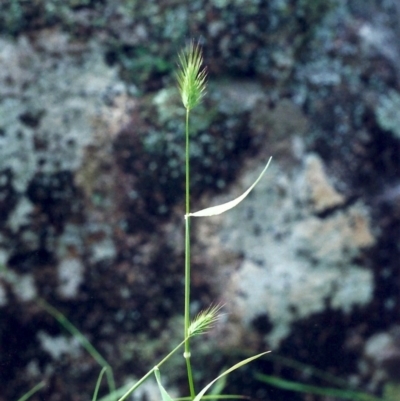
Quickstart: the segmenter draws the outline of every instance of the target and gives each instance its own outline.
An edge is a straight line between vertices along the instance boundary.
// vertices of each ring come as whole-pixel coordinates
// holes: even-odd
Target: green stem
[[[137,382],[117,401],[123,401],[135,390],[149,378],[154,371],[158,369],[185,343],[185,340],[184,340],[179,344],[166,356],[155,366],[150,370]]]
[[[186,108],[186,148],[185,152],[186,156],[186,204],[185,227],[185,296],[184,319],[185,322],[184,327],[185,348],[184,357],[186,361],[188,381],[189,385],[190,393],[192,400],[195,396],[195,393],[190,358],[190,341],[188,333],[190,322],[190,218],[188,215],[190,212],[190,177],[189,162],[190,158],[189,151],[190,151],[189,144],[189,119],[190,109]]]
[[[186,109],[186,133],[185,131],[186,145],[185,153],[186,157],[185,159],[186,165],[186,214],[190,214],[190,153],[189,155],[190,150],[189,125],[189,121],[190,109]]]
[[[144,382],[147,380],[154,371],[156,368],[157,367],[153,367],[149,372],[147,372],[145,376],[144,376],[129,389],[128,392],[123,395],[118,401],[122,401],[124,400],[136,389]]]

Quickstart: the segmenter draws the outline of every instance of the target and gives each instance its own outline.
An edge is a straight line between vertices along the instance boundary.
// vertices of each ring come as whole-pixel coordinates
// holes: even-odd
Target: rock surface
[[[377,393],[398,379],[392,372],[398,361],[396,337],[400,306],[398,266],[400,140],[398,133],[399,52],[395,39],[396,3],[389,0],[375,10],[374,2],[282,1],[242,1],[148,2],[111,1],[27,2],[17,0],[0,6],[0,73],[0,265],[0,310],[2,318],[0,329],[0,401],[17,398],[43,378],[47,385],[35,399],[85,400],[91,397],[100,367],[40,304],[40,297],[66,315],[113,366],[118,387],[144,374],[157,358],[179,342],[182,334],[183,208],[183,113],[176,92],[173,73],[177,51],[187,36],[201,37],[210,74],[209,93],[202,106],[192,116],[192,203],[194,210],[231,199],[246,190],[271,154],[275,158],[265,177],[243,203],[227,214],[207,220],[193,220],[193,312],[215,300],[226,303],[227,315],[210,335],[210,346],[195,342],[193,353],[209,362],[197,379],[204,381],[241,353],[273,348],[274,353],[322,369]],[[285,400],[288,394],[268,391],[266,385],[252,379],[255,370],[282,375],[291,380],[307,380],[302,374],[289,369],[281,360],[261,361],[229,384],[230,391],[262,399]],[[178,394],[187,392],[182,361],[178,356],[169,368],[168,384]],[[371,349],[380,351],[374,360]]]
[[[225,346],[239,347],[251,327],[251,323],[261,316],[268,316],[272,328],[265,338],[272,349],[277,349],[282,339],[290,333],[291,322],[308,317],[326,309],[337,309],[349,314],[355,305],[367,305],[372,299],[374,287],[372,273],[354,261],[365,249],[374,245],[375,239],[371,232],[368,208],[361,202],[345,206],[343,197],[335,191],[324,175],[322,169],[322,161],[314,154],[303,156],[303,165],[296,166],[297,173],[284,171],[276,162],[268,171],[267,177],[262,180],[245,202],[216,221],[202,221],[198,223],[198,237],[206,254],[218,255],[214,263],[217,267],[214,272],[222,298],[226,302],[230,318],[237,326],[234,330],[237,343],[224,337]],[[244,190],[256,177],[251,173],[243,177],[238,186]],[[236,261],[236,267],[223,262],[228,259],[223,249]],[[317,214],[335,206],[328,216],[321,217]],[[231,193],[223,196],[233,198]],[[242,331],[243,338],[237,336]],[[216,203],[224,203],[217,199]]]

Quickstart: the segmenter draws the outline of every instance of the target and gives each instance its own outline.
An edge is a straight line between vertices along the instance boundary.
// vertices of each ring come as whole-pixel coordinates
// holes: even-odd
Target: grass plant
[[[180,66],[177,75],[178,87],[183,105],[186,110],[185,129],[185,142],[186,146],[185,153],[186,179],[185,203],[186,207],[185,222],[185,290],[184,329],[185,346],[184,357],[186,361],[188,382],[190,393],[190,397],[195,400],[201,398],[200,394],[205,393],[209,387],[206,386],[200,393],[196,395],[193,379],[191,363],[190,338],[194,335],[203,334],[218,318],[218,314],[220,310],[219,306],[211,307],[200,313],[196,319],[190,325],[190,222],[191,216],[196,216],[190,210],[190,111],[199,104],[205,93],[207,75],[206,70],[203,66],[203,60],[200,45],[193,42],[184,51],[179,54]],[[215,214],[219,214],[214,207],[197,212],[197,216],[210,216]],[[215,381],[219,378],[225,376],[229,370],[218,377]],[[220,213],[230,209],[220,210]],[[241,364],[235,368],[242,366]]]
[[[183,52],[179,55],[180,67],[177,76],[179,90],[183,104],[186,110],[185,139],[185,169],[186,173],[185,184],[186,189],[185,194],[185,206],[186,210],[185,219],[185,297],[184,320],[184,330],[185,346],[184,357],[186,361],[188,380],[190,392],[190,396],[194,399],[195,393],[191,364],[190,341],[189,336],[190,314],[190,236],[190,219],[188,216],[190,212],[190,129],[190,111],[199,103],[205,92],[206,82],[206,71],[202,67],[202,56],[198,45],[196,46],[192,43],[187,52]]]
[[[163,359],[151,369],[122,396],[119,401],[125,400],[147,379],[154,373],[163,401],[172,401],[171,397],[163,386],[161,377],[160,368],[180,347],[185,346],[183,355],[186,363],[187,377],[189,392],[189,396],[182,399],[198,401],[204,398],[223,399],[227,397],[235,398],[238,396],[228,396],[223,394],[207,396],[206,392],[219,380],[225,378],[229,373],[262,356],[268,352],[264,352],[243,360],[229,368],[215,378],[198,392],[196,392],[192,370],[190,341],[192,337],[200,335],[208,331],[218,319],[221,309],[221,305],[213,305],[201,312],[192,320],[190,316],[190,292],[191,274],[190,251],[190,218],[195,217],[207,217],[223,213],[236,206],[247,196],[264,174],[271,160],[267,164],[256,181],[244,194],[229,202],[192,213],[190,205],[190,112],[198,105],[205,94],[206,90],[207,73],[203,65],[201,47],[192,41],[189,46],[179,54],[179,68],[177,74],[178,87],[183,106],[186,110],[185,117],[185,200],[185,263],[184,326],[183,341]]]
[[[185,167],[186,171],[185,210],[184,218],[185,226],[185,261],[184,323],[183,340],[167,355],[153,367],[140,379],[135,383],[116,390],[111,366],[82,333],[59,311],[42,299],[37,300],[39,304],[50,314],[67,330],[78,339],[87,352],[95,359],[102,368],[93,395],[93,401],[97,400],[98,392],[103,375],[106,375],[110,394],[99,401],[125,401],[140,386],[150,377],[154,374],[163,401],[172,401],[172,398],[162,384],[160,369],[168,359],[182,347],[184,348],[183,354],[186,364],[189,395],[179,399],[193,401],[199,401],[203,399],[215,399],[238,398],[241,396],[220,394],[222,386],[215,394],[205,395],[218,380],[225,380],[227,375],[235,370],[268,353],[269,351],[263,352],[243,360],[222,372],[199,391],[196,391],[192,370],[190,341],[192,337],[201,335],[208,331],[220,317],[222,305],[212,305],[199,313],[193,320],[190,316],[190,285],[191,281],[190,244],[190,221],[192,217],[207,217],[223,213],[238,205],[250,192],[262,177],[269,165],[270,159],[258,178],[249,189],[237,198],[229,202],[211,207],[192,213],[190,207],[190,111],[198,105],[205,94],[207,77],[206,69],[202,67],[203,61],[200,45],[191,42],[188,47],[179,54],[179,68],[177,74],[178,87],[183,105],[186,111],[185,126]],[[26,400],[30,393],[26,393]]]

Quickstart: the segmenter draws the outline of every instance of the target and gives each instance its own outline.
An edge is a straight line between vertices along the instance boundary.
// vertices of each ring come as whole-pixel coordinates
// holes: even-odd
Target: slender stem
[[[185,314],[184,321],[185,319],[184,337],[186,338],[185,345],[185,353],[190,352],[190,345],[188,333],[190,322],[190,307],[189,309],[190,301],[190,220],[189,216],[186,216],[185,221],[185,310]]]
[[[149,378],[154,371],[156,367],[154,367],[149,371],[147,372],[145,376],[144,376],[129,389],[118,401],[121,401],[126,400],[129,395],[144,382]]]
[[[190,322],[190,218],[188,214],[190,213],[190,177],[189,162],[190,158],[189,153],[190,150],[189,145],[189,119],[190,109],[186,108],[186,148],[185,152],[186,156],[186,204],[185,227],[185,296],[184,319],[185,323],[184,328],[185,347],[184,356],[186,360],[187,371],[190,393],[192,400],[195,396],[195,393],[190,358],[191,357],[190,350],[190,341],[188,333]]]
[[[126,400],[127,397],[150,377],[153,372],[157,369],[171,357],[185,342],[185,340],[184,340],[179,344],[166,356],[155,366],[150,370],[137,382],[117,401],[122,401]]]
[[[185,133],[186,143],[186,147],[185,152],[186,156],[185,160],[186,164],[186,214],[190,214],[190,153],[189,155],[190,149],[189,127],[189,121],[190,109],[186,109],[186,125],[185,123],[186,128]]]

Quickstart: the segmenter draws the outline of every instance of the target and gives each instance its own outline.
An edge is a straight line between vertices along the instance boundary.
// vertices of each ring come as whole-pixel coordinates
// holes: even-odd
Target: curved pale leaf
[[[255,182],[251,186],[247,191],[237,198],[233,200],[223,204],[207,208],[194,213],[189,213],[188,216],[199,217],[205,217],[217,215],[221,214],[231,209],[237,205],[247,197],[248,195],[261,179],[268,167],[273,157],[270,157],[269,161]]]
[[[271,351],[267,351],[262,353],[261,353],[246,359],[234,365],[230,368],[228,369],[209,383],[199,392],[193,400],[194,401],[200,401],[204,395],[208,390],[216,381],[230,373],[235,370],[262,356],[270,352]]]

